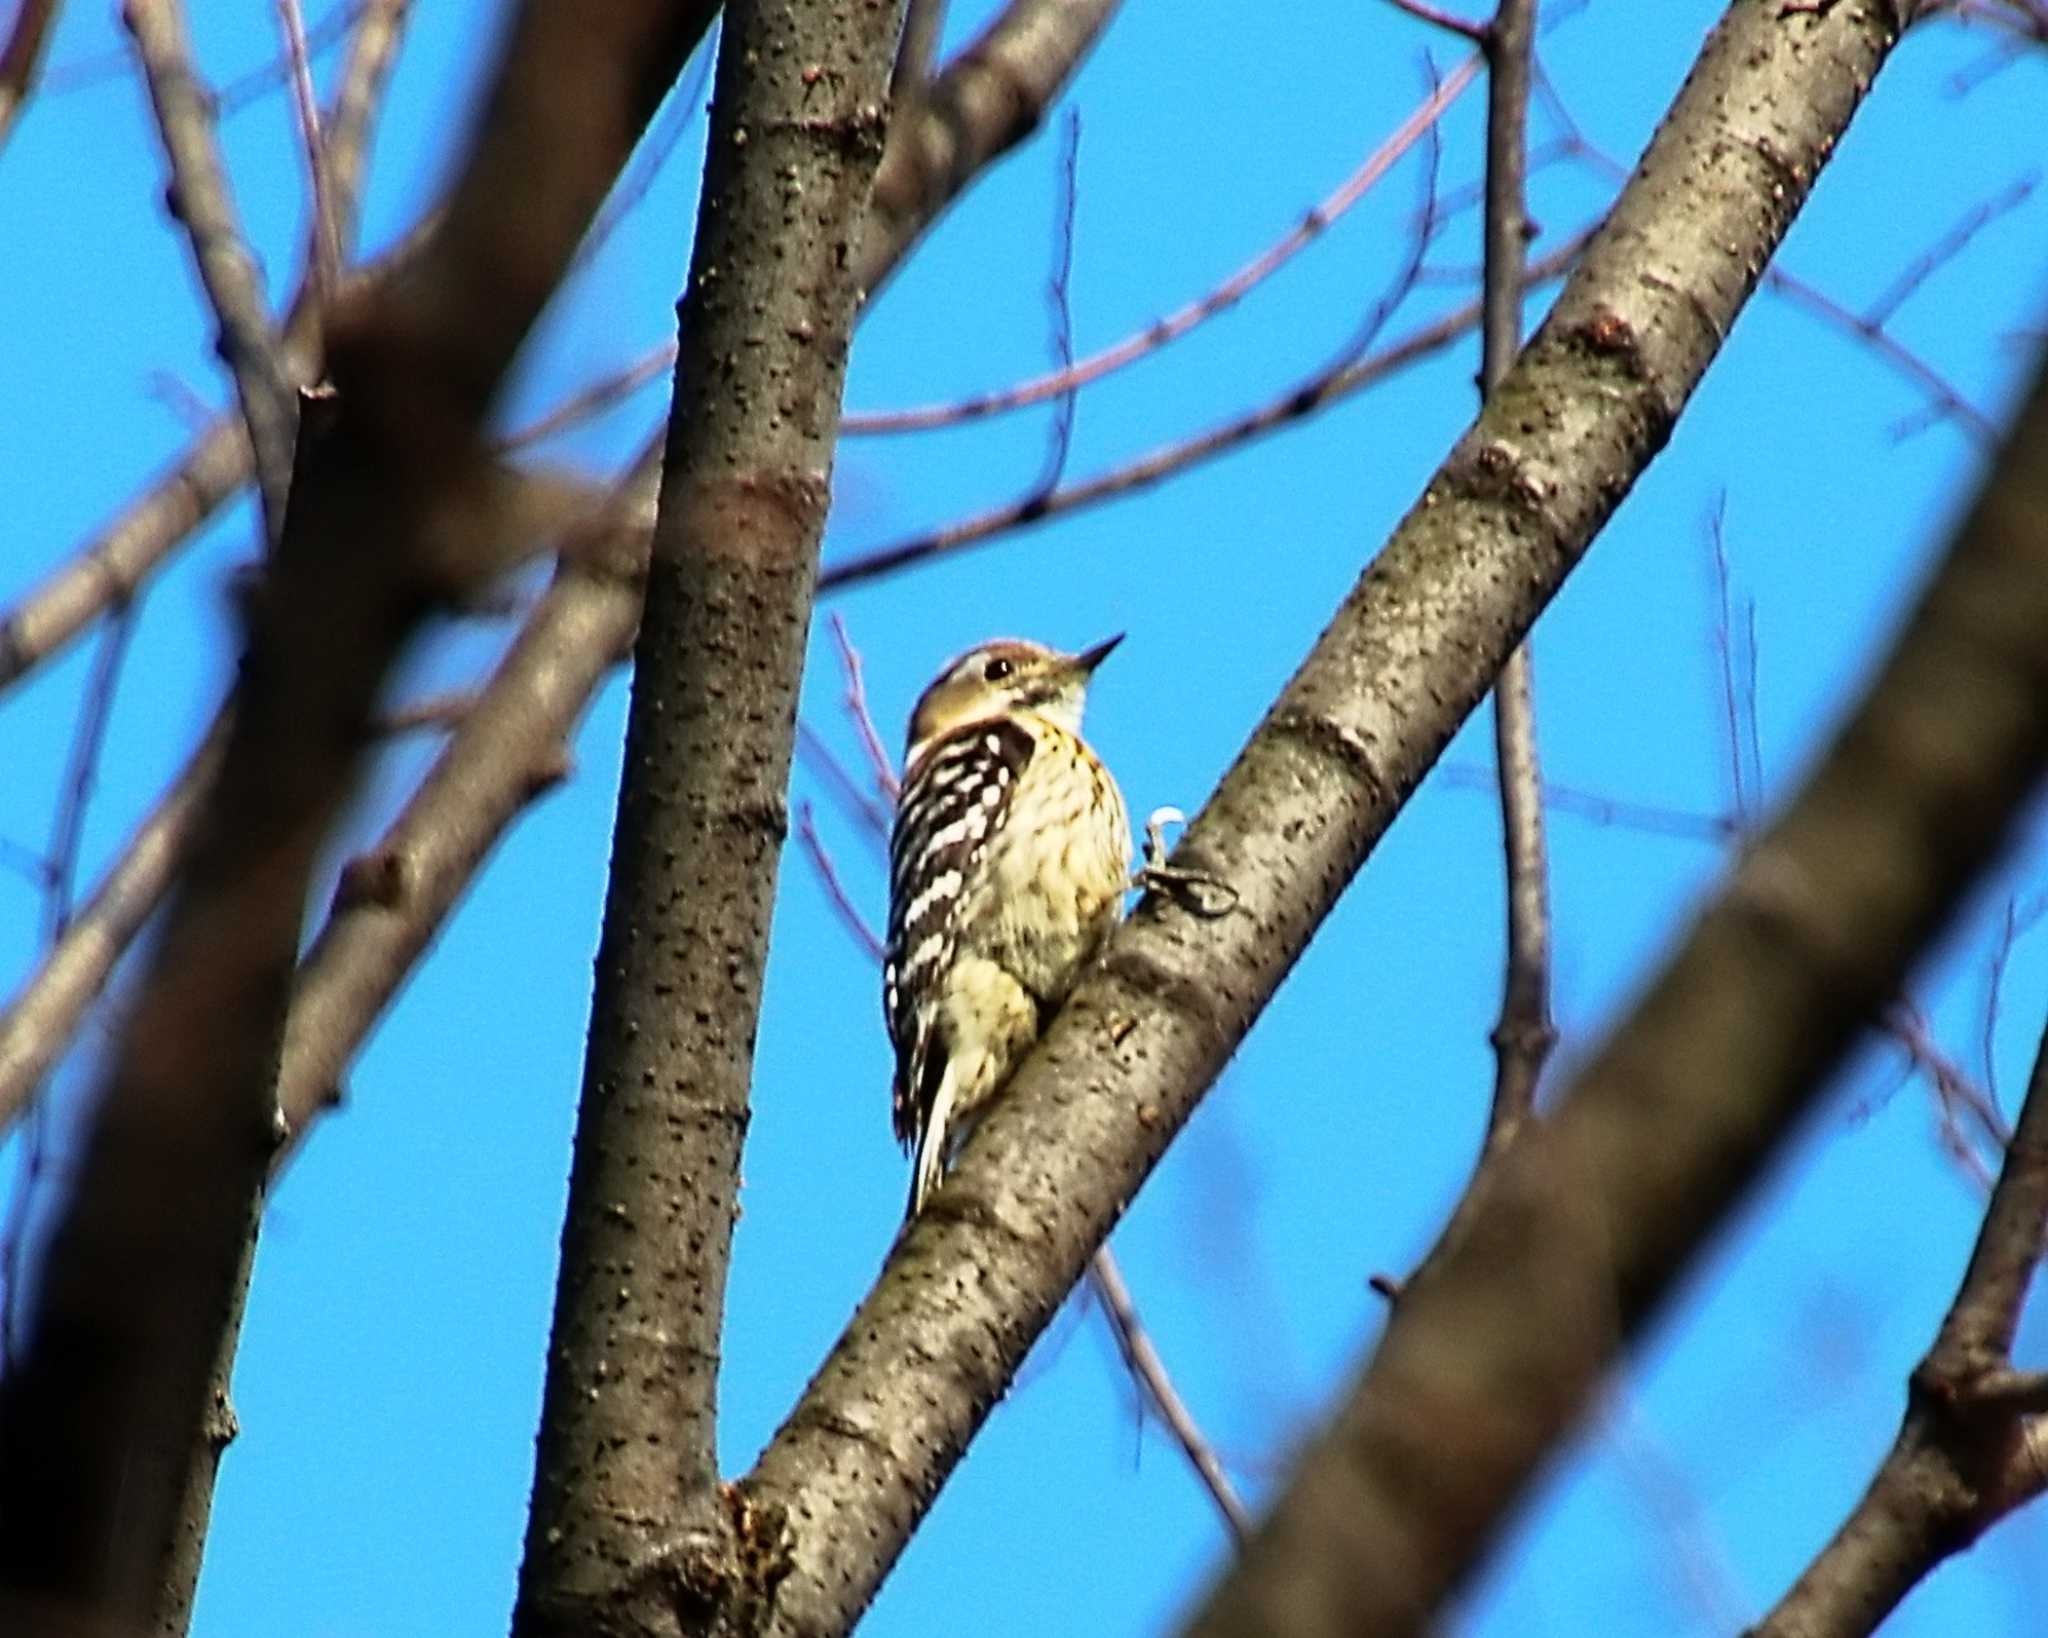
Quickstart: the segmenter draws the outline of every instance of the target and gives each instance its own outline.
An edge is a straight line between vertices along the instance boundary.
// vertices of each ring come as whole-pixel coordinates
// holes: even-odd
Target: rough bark
[[[497,567],[502,488],[478,435],[506,368],[564,270],[584,226],[689,42],[668,6],[616,7],[594,28],[582,8],[536,0],[515,17],[500,78],[440,231],[406,276],[336,313],[328,359],[336,390],[301,417],[295,472],[278,547],[253,598],[222,767],[171,895],[160,937],[93,1106],[74,1175],[20,1331],[32,1340],[0,1386],[0,1596],[11,1631],[135,1628],[164,1605],[167,1562],[272,1145],[276,1056],[313,860],[352,786],[377,689],[421,615]]]
[[[1190,1630],[1209,1638],[1245,1633],[1416,1632],[1488,1547],[1503,1518],[1588,1404],[1602,1373],[1651,1322],[1689,1263],[1753,1185],[1860,1032],[1875,1022],[1971,883],[1992,862],[2048,759],[2048,655],[2036,640],[2048,598],[2048,380],[2045,375],[2008,451],[1879,677],[1803,790],[1750,849],[1636,1008],[1568,1089],[1554,1117],[1525,1129],[1474,1204],[1404,1288],[1369,1368],[1332,1426],[1306,1454],[1242,1564]]]
[[[1176,859],[1228,882],[1240,896],[1234,914],[1208,921],[1154,898],[1138,909],[970,1142],[946,1191],[902,1239],[887,1270],[742,1489],[752,1504],[798,1521],[772,1630],[806,1635],[842,1632],[863,1608],[994,1401],[1086,1261],[1405,800],[1667,435],[1904,24],[1893,7],[1862,0],[1811,9],[1740,0],[1714,35],[1667,121],[1548,321],[1344,604],[1185,839]]]
[[[700,221],[679,319],[680,355],[635,671],[604,933],[601,944],[516,1633],[672,1633],[710,1611],[734,1619],[765,1592],[745,1520],[727,1516],[716,1489],[715,1399],[729,1249],[800,682],[857,287],[853,265],[883,144],[885,99],[901,7],[807,0],[730,6],[721,39]]]

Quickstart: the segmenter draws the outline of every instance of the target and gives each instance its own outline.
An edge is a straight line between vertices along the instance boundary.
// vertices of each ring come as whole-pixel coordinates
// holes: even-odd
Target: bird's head
[[[924,746],[960,725],[1023,711],[1034,712],[1073,732],[1079,731],[1088,683],[1095,668],[1123,640],[1120,633],[1078,653],[1067,653],[1022,639],[996,639],[978,645],[950,662],[921,695],[910,717],[907,762],[913,764]]]

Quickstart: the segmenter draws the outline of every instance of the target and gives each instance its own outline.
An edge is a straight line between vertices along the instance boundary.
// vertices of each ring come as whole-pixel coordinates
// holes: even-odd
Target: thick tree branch
[[[639,622],[654,499],[663,454],[658,444],[642,453],[621,481],[609,531],[564,543],[564,566],[421,786],[376,846],[351,865],[350,880],[302,969],[286,1034],[279,1091],[291,1151],[333,1099],[348,1063],[505,828],[565,762],[568,736],[604,677],[629,650]]]
[[[284,529],[253,610],[221,772],[206,801],[155,951],[89,1122],[72,1188],[38,1277],[24,1331],[31,1345],[0,1387],[0,1585],[13,1630],[114,1629],[148,1620],[166,1598],[164,1570],[272,1143],[276,1054],[310,873],[329,824],[350,791],[378,686],[421,615],[496,566],[504,492],[479,436],[498,385],[652,103],[695,39],[667,6],[613,7],[596,26],[582,7],[534,0],[516,17],[490,110],[456,185],[447,223],[406,282],[345,305],[330,327],[334,394],[300,419],[300,449]],[[429,348],[419,338],[450,311],[463,316]]]
[[[734,1621],[765,1594],[756,1546],[716,1493],[715,1407],[727,1267],[792,747],[849,337],[860,293],[852,268],[883,147],[886,91],[900,24],[900,2],[848,13],[833,5],[734,2],[722,27],[703,198],[680,319],[676,383],[635,668],[612,866],[576,1140],[527,1545],[514,1628],[524,1638],[593,1631],[672,1634],[695,1602]]]
[[[1033,1339],[1387,825],[1668,433],[1903,26],[1891,7],[1860,0],[1806,10],[1740,0],[1714,35],[1657,139],[1541,331],[1349,597],[1175,855],[1237,891],[1236,912],[1210,921],[1151,900],[1124,926],[967,1146],[944,1192],[899,1241],[889,1267],[742,1489],[751,1506],[797,1520],[773,1631],[836,1634],[863,1608]]]
[[[1570,1087],[1553,1118],[1524,1131],[1455,1236],[1447,1236],[1404,1290],[1369,1369],[1332,1428],[1307,1455],[1245,1561],[1192,1630],[1202,1634],[1410,1632],[1474,1564],[1509,1507],[1586,1407],[1604,1369],[1649,1325],[1686,1264],[1742,1198],[1860,1032],[1879,1020],[1915,960],[1998,850],[2048,760],[2048,658],[2035,638],[2048,604],[2048,376],[2044,372],[1997,469],[1881,675],[1803,791],[1750,849],[1637,1008]]]

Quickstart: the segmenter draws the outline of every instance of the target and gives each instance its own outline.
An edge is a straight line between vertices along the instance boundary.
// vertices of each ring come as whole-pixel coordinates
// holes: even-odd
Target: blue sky
[[[615,678],[579,734],[574,775],[515,830],[371,1046],[270,1208],[235,1388],[244,1435],[226,1457],[195,1630],[200,1636],[482,1634],[504,1628],[519,1548],[625,701]],[[1265,1495],[1363,1356],[1381,1316],[1366,1277],[1414,1264],[1461,1186],[1484,1118],[1501,933],[1496,827],[1479,720],[1413,802],[1119,1229],[1115,1244],[1161,1351],[1248,1493]],[[1727,1633],[1768,1606],[1852,1501],[1894,1432],[1904,1382],[1961,1273],[1979,1196],[1938,1144],[1931,1092],[1881,1043],[1866,1050],[1715,1252],[1451,1625],[1474,1635]],[[1707,518],[1719,506],[1741,632],[1753,602],[1764,799],[1789,790],[1905,610],[1985,456],[1953,423],[1896,435],[1923,400],[1868,350],[1767,293],[1754,302],[1671,441],[1536,634],[1544,761],[1552,779],[1603,796],[1711,817],[1731,804]],[[999,631],[1073,645],[1129,631],[1097,685],[1090,730],[1138,810],[1198,804],[1472,411],[1476,342],[1170,484],[837,597],[891,742],[920,685],[950,653]],[[1329,0],[1247,30],[1241,5],[1131,6],[1080,76],[1071,323],[1086,353],[1213,287],[1332,189],[1463,52],[1388,8]],[[162,220],[160,159],[132,76],[80,73],[123,42],[107,8],[70,7],[50,52],[50,80],[0,159],[1,281],[16,322],[0,373],[0,461],[13,501],[0,532],[0,600],[18,596],[183,445],[187,396],[224,399],[183,247]],[[1223,1562],[1219,1522],[1166,1439],[1140,1422],[1100,1320],[1070,1304],[940,1500],[862,1629],[873,1634],[1163,1631]],[[769,1436],[873,1276],[900,1211],[905,1165],[890,1136],[877,978],[794,845],[782,871],[731,1293],[721,1452],[736,1473]],[[1946,25],[1909,41],[1825,176],[1778,264],[1852,308],[1872,301],[1950,227],[2039,163],[2048,58],[2019,62],[1956,95],[1993,41]],[[1081,396],[1067,474],[1082,478],[1280,395],[1343,348],[1403,262],[1421,180],[1414,159],[1239,309]],[[1061,118],[964,204],[880,300],[853,353],[850,408],[947,400],[1044,369]],[[223,517],[146,595],[88,828],[88,882],[189,749],[226,676],[225,577],[253,545],[247,505]],[[1715,844],[1554,817],[1559,1075],[1597,1039],[1724,863]],[[515,423],[668,336],[688,245],[702,117],[548,321],[506,413]],[[1046,461],[1048,410],[841,447],[825,559],[835,561],[1028,491]],[[1992,416],[2008,406],[2042,322],[2045,199],[1990,223],[1898,311],[1891,329]],[[1588,139],[1627,164],[1676,90],[1716,7],[1591,0],[1544,35],[1542,60]],[[445,2],[417,8],[371,171],[365,247],[400,232],[441,177],[493,26],[491,8]],[[42,847],[91,654],[88,643],[0,702],[0,839]],[[2025,1516],[1931,1579],[1888,1632],[2022,1634],[2045,1591],[2043,1522]],[[274,301],[289,296],[305,209],[288,103],[273,91],[230,114],[223,139]],[[1982,1078],[1986,963],[2006,898],[2040,889],[2039,822],[2013,872],[1982,894],[1916,986],[1945,1050]],[[1989,1053],[2009,1111],[2023,1085],[2048,989],[2048,935],[2018,943]],[[239,0],[197,20],[202,63],[225,84],[276,53],[273,7]],[[1471,298],[1477,226],[1468,213],[1443,235],[1388,340]],[[795,776],[857,901],[881,919],[881,863],[810,767]],[[474,679],[511,628],[484,618],[441,633],[405,683],[419,691]],[[1533,181],[1540,252],[1593,219],[1607,183],[1561,163]],[[660,386],[548,451],[595,467],[623,459],[661,412]],[[42,916],[33,886],[0,873],[0,982],[32,968]],[[806,721],[857,762],[822,621],[806,686]],[[432,747],[394,750],[350,825],[359,846],[395,808]],[[1441,192],[1475,179],[1482,91],[1446,119]],[[959,4],[949,38],[969,36],[992,8]]]

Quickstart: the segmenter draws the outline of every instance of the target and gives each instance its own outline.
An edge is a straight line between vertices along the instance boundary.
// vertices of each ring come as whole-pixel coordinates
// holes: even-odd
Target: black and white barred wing
[[[907,1145],[916,1143],[944,1070],[944,1043],[936,1037],[945,979],[957,952],[960,913],[989,867],[989,844],[1036,744],[1031,733],[1012,721],[992,720],[959,727],[927,748],[911,770],[899,801],[891,842],[891,889],[884,972],[884,1015],[897,1056],[893,1104],[895,1134]]]

